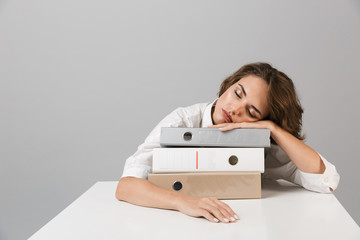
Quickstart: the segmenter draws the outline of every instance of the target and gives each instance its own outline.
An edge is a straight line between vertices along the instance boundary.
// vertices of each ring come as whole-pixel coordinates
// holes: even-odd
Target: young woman
[[[210,127],[219,128],[222,132],[237,128],[265,128],[270,129],[272,143],[270,148],[265,150],[265,169],[263,178],[284,179],[300,185],[309,190],[324,193],[330,193],[336,189],[340,178],[335,167],[313,149],[302,142],[304,138],[301,134],[302,116],[303,110],[298,99],[293,82],[290,78],[267,63],[252,63],[244,66],[222,82],[219,93],[219,98],[210,103],[197,104],[183,108],[178,108],[163,119],[153,130],[136,152],[127,159],[122,177],[119,182],[116,192],[117,199],[142,206],[177,210],[192,217],[204,217],[212,222],[219,222],[230,223],[240,219],[228,205],[213,197],[194,197],[170,191],[157,187],[146,180],[152,165],[152,149],[159,147],[161,127]]]

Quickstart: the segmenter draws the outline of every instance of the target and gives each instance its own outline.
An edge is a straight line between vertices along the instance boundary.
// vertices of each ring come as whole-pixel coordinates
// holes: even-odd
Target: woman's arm
[[[144,179],[132,177],[125,177],[119,180],[115,195],[117,199],[141,206],[158,208],[176,210],[193,217],[204,217],[212,222],[218,222],[220,221],[225,223],[234,222],[238,217],[228,205],[215,198],[209,197],[194,197],[171,191],[158,187]]]
[[[269,121],[269,128],[271,132],[271,136],[274,140],[293,162],[299,170],[308,173],[322,174],[325,170],[325,166],[318,153],[300,140],[295,137],[291,134],[275,124],[275,123]]]
[[[261,128],[270,129],[271,132],[271,136],[274,140],[293,162],[299,170],[308,173],[313,173],[322,174],[325,170],[325,166],[318,153],[300,140],[271,121],[265,120],[263,121],[252,122],[234,123],[227,123],[216,125],[210,126],[218,128],[222,131],[226,131],[237,128]]]

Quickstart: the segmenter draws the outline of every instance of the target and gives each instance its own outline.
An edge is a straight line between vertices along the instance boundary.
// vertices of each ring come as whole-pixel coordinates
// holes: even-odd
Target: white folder
[[[255,171],[263,173],[264,171],[264,148],[155,148],[153,151],[153,173],[191,172],[235,171]]]

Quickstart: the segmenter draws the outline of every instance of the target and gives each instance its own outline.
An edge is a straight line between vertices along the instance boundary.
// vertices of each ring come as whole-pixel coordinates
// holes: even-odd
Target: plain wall
[[[0,5],[0,219],[0,239],[24,239],[32,235],[97,181],[110,180],[116,181],[120,178],[126,158],[132,154],[159,121],[177,107],[215,100],[222,80],[244,64],[256,61],[266,61],[287,74],[293,79],[304,108],[303,129],[307,137],[306,142],[336,166],[341,176],[340,185],[334,194],[358,224],[360,223],[359,162],[358,156],[360,115],[358,105],[360,53],[360,1],[208,1],[154,1],[32,0],[1,0]]]

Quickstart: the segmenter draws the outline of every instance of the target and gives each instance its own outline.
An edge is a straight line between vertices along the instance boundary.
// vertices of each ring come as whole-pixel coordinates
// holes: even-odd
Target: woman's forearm
[[[176,200],[180,197],[176,192],[172,192],[154,185],[148,181],[144,179],[131,177],[125,177],[120,180],[117,187],[116,194],[116,199],[124,201],[129,202],[133,204],[142,206],[158,208],[177,210],[176,204]]]
[[[299,169],[304,172],[322,174],[325,170],[325,166],[318,153],[310,147],[277,125],[273,124],[270,129],[271,131],[271,136],[274,140],[288,156],[296,166]]]
[[[273,122],[268,120],[261,121],[250,122],[234,123],[224,123],[216,125],[208,126],[214,128],[218,128],[222,131],[227,131],[238,128],[249,128],[270,129],[271,133],[271,136],[274,140],[293,162],[297,168],[304,172],[311,173],[323,173],[325,170],[325,166],[318,153],[301,141],[277,125]]]
[[[144,179],[129,177],[125,177],[120,180],[116,190],[116,198],[119,200],[126,201],[133,204],[142,206],[167,209],[177,210],[187,215],[195,217],[204,217],[212,222],[222,222],[224,223],[235,222],[238,217],[230,207],[226,204],[213,197],[195,197],[182,194],[177,192],[173,192],[156,186]]]

